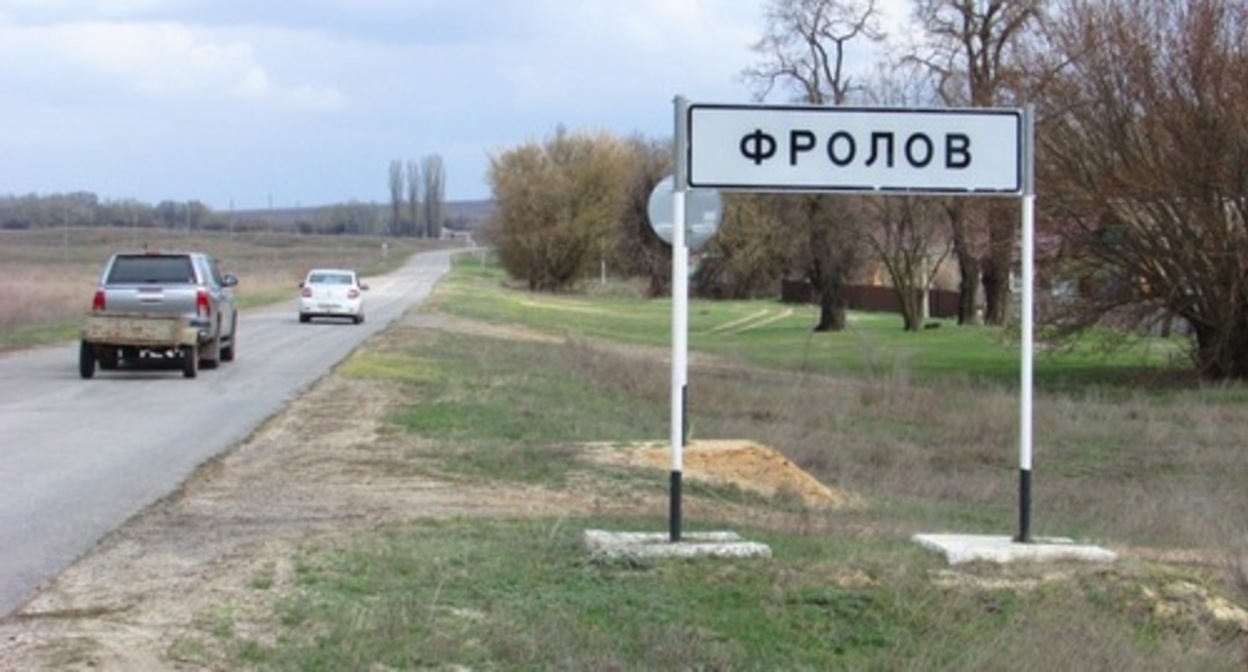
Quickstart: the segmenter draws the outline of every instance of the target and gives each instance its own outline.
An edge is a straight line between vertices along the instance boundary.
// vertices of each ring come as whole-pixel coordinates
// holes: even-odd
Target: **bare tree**
[[[856,40],[880,41],[885,36],[878,26],[876,0],[771,0],[765,14],[767,25],[765,35],[753,48],[763,56],[763,62],[743,72],[745,79],[758,88],[756,95],[761,99],[766,98],[775,87],[795,88],[800,102],[841,105],[847,102],[853,81],[845,71],[846,48]]]
[[[941,208],[937,199],[908,196],[892,196],[872,199],[876,214],[873,219],[875,223],[866,237],[869,246],[883,267],[902,307],[903,327],[906,331],[917,331],[922,327],[924,299],[938,270],[952,249],[951,241],[939,233],[943,228]]]
[[[406,164],[407,205],[408,215],[406,223],[407,234],[425,238],[427,234],[424,224],[421,220],[421,188],[422,184],[419,166],[416,162],[409,160]]]
[[[389,187],[391,211],[390,226],[391,235],[398,236],[403,235],[404,231],[402,220],[402,214],[404,191],[402,164],[399,160],[392,160],[389,165]]]
[[[1067,260],[1065,271],[1082,286],[1080,300],[1061,316],[1063,326],[1080,329],[1112,319],[1121,326],[1144,326],[1173,314],[1189,325],[1196,369],[1208,378],[1248,378],[1248,112],[1248,7],[1241,0],[1178,0],[1162,3],[1145,0],[1067,0],[1054,31],[1055,56],[1068,64],[1045,94],[1042,123],[1038,131],[1039,187],[1049,203],[1045,225],[1062,236]]]
[[[441,234],[445,201],[445,173],[441,155],[433,154],[423,158],[421,172],[424,184],[423,221],[425,229],[424,234],[431,238],[439,238]]]
[[[950,220],[960,212],[955,206],[963,199],[947,199],[928,196],[891,195],[867,199],[870,225],[864,228],[864,240],[875,258],[885,270],[902,309],[903,328],[908,331],[918,330],[926,316],[924,299],[942,265],[953,249]],[[872,101],[881,105],[904,107],[931,107],[938,99],[930,69],[903,62],[896,64],[883,64],[870,93]]]
[[[716,235],[707,244],[707,253],[702,256],[693,279],[693,288],[699,296],[730,299],[745,299],[768,295],[774,297],[776,289],[789,271],[789,257],[794,247],[784,243],[789,234],[780,218],[786,208],[778,206],[777,201],[792,205],[802,200],[771,194],[729,194],[725,197],[723,219]]]
[[[742,73],[746,80],[755,86],[757,98],[764,99],[777,86],[792,89],[797,101],[817,105],[844,105],[852,88],[852,79],[845,70],[847,47],[857,40],[876,41],[882,39],[875,0],[772,0],[767,9],[765,36],[753,47],[763,61]],[[860,225],[852,208],[845,207],[845,197],[810,195],[798,197],[803,203],[788,211],[789,219],[796,216],[805,245],[800,248],[808,254],[804,272],[819,296],[820,316],[815,331],[838,331],[845,328],[848,303],[844,290],[861,264]]]
[[[936,91],[946,105],[988,107],[1016,101],[1025,96],[1026,81],[1020,54],[1025,51],[1031,35],[1027,32],[1042,22],[1047,0],[913,0],[914,17],[928,41],[907,58],[926,67],[936,77]],[[987,199],[968,204],[962,203],[949,205],[955,254],[962,274],[959,322],[975,322],[980,282],[985,292],[984,322],[1003,325],[1008,315],[1009,283],[1018,218],[1013,200]]]

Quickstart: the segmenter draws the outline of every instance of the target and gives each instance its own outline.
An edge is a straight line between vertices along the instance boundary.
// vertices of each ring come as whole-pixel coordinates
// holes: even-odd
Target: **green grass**
[[[84,325],[82,319],[73,319],[40,324],[36,326],[18,328],[0,333],[0,352],[11,350],[30,348],[44,345],[75,340],[81,337],[81,331]]]
[[[701,352],[764,367],[792,371],[880,376],[900,372],[924,380],[962,376],[993,384],[1017,386],[1020,376],[1021,342],[1017,333],[994,327],[960,327],[948,320],[930,321],[941,326],[916,332],[904,332],[899,315],[852,312],[845,331],[815,333],[816,306],[782,304],[778,300],[718,301],[692,299],[688,306],[688,341],[691,352]],[[443,284],[436,301],[439,310],[465,317],[516,324],[544,332],[671,348],[672,301],[666,300],[535,294],[511,289],[502,270],[463,255],[457,259],[456,274]],[[1090,384],[1132,386],[1144,378],[1161,379],[1183,374],[1176,366],[1182,346],[1177,340],[1128,338],[1120,348],[1109,350],[1106,335],[1090,334],[1079,342],[1050,350],[1039,340],[1034,357],[1034,377],[1037,387],[1076,388]]]
[[[890,539],[847,544],[753,530],[752,535],[773,546],[772,560],[619,561],[589,559],[581,547],[581,531],[588,525],[638,526],[645,521],[560,519],[456,520],[394,524],[348,543],[309,548],[297,559],[297,592],[277,606],[281,626],[272,642],[240,636],[228,624],[209,617],[202,628],[234,649],[237,664],[277,670],[408,669],[818,670],[855,669],[991,670],[1002,669],[1236,669],[1234,658],[1215,653],[1232,634],[1202,630],[1148,615],[1139,582],[1116,570],[1055,582],[1034,573],[979,590],[954,590],[932,579],[945,571],[932,556]],[[1153,575],[1141,587],[1159,591],[1182,577]]]
[[[665,417],[654,404],[638,404],[626,391],[598,384],[580,374],[570,376],[566,366],[591,365],[596,353],[573,343],[553,349],[550,344],[497,341],[423,329],[412,330],[386,347],[357,352],[340,369],[345,376],[382,380],[400,384],[411,403],[391,413],[388,421],[403,431],[435,441],[425,458],[438,461],[441,473],[454,472],[461,476],[548,483],[560,482],[567,473],[572,443],[630,437],[640,440],[663,436]]]
[[[375,663],[401,669],[458,665],[478,669],[689,669],[702,665],[738,669],[828,669],[865,664],[882,651],[917,653],[920,638],[900,625],[913,617],[914,608],[868,586],[836,587],[834,574],[791,574],[786,563],[729,562],[655,563],[586,560],[578,537],[585,521],[508,520],[485,522],[461,520],[390,527],[346,547],[321,549],[303,558],[298,577],[303,594],[282,606],[291,639],[309,642],[308,648],[275,648],[266,660],[278,669],[355,669]],[[827,549],[799,543],[782,549],[803,566],[825,561]],[[299,632],[309,624],[342,623],[310,640]],[[906,565],[929,562],[906,549],[885,547],[881,552],[911,557]]]

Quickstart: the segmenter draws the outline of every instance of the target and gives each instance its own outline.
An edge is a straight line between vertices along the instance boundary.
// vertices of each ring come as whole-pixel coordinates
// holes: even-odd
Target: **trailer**
[[[84,380],[94,377],[97,366],[103,370],[115,370],[125,364],[137,364],[143,361],[160,360],[179,363],[184,378],[196,378],[199,365],[199,331],[184,315],[172,314],[103,311],[91,313],[82,331],[79,358],[79,373]]]

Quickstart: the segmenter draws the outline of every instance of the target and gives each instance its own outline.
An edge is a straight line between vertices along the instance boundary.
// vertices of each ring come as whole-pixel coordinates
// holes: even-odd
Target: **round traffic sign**
[[[723,209],[722,199],[718,190],[699,189],[686,190],[685,203],[685,243],[689,249],[698,249],[717,232],[722,217]],[[647,213],[653,231],[668,244],[672,244],[673,236],[673,201],[674,179],[670,174],[659,182],[649,196]]]

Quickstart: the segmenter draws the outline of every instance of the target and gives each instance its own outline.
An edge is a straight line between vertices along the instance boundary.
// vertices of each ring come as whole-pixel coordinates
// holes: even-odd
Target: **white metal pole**
[[[1034,348],[1034,201],[1035,197],[1033,159],[1034,126],[1033,122],[1034,108],[1029,106],[1024,110],[1022,148],[1023,152],[1024,190],[1022,202],[1022,247],[1021,252],[1022,270],[1020,396],[1019,447],[1020,488],[1019,497],[1019,529],[1016,541],[1031,542],[1031,483],[1033,455],[1032,436],[1033,374]]]
[[[676,542],[681,540],[681,497],[687,390],[687,326],[688,304],[688,254],[686,239],[687,139],[685,119],[688,102],[679,95],[675,100],[675,146],[672,212],[672,329],[671,422],[670,432],[671,458],[669,528],[671,541]]]

